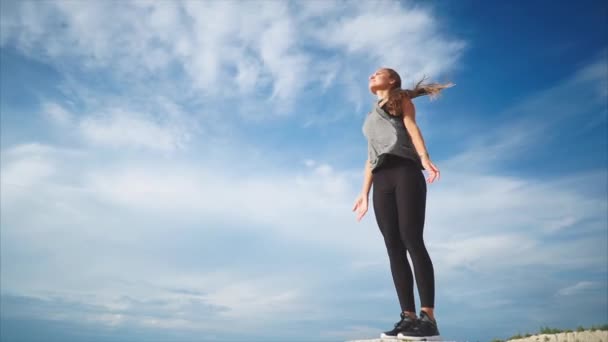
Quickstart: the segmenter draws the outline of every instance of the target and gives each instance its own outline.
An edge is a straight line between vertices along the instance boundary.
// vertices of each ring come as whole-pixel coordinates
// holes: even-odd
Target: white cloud
[[[2,184],[7,187],[7,191],[18,191],[13,188],[16,187],[24,187],[26,188],[35,185],[41,184],[50,176],[55,172],[55,168],[53,164],[47,160],[34,156],[21,159],[2,167]]]
[[[47,186],[49,180],[57,176],[57,171],[62,167],[56,163],[59,159],[69,156],[77,158],[82,156],[81,151],[70,149],[64,149],[38,143],[28,143],[15,146],[2,150],[2,161],[0,182],[3,188],[0,192],[4,201],[3,205],[11,205],[10,199],[17,198],[30,195],[35,188]]]
[[[415,81],[419,81],[423,75],[439,75],[451,69],[454,65],[467,45],[464,41],[452,38],[441,32],[439,25],[429,10],[408,3],[384,2],[361,2],[356,9],[331,21],[326,21],[317,30],[311,30],[310,34],[314,36],[329,49],[337,49],[345,61],[361,56],[374,61],[376,65],[370,65],[369,73],[381,66],[391,67],[399,72],[402,78],[402,87],[407,88]],[[349,73],[362,83],[360,70],[353,70],[347,67],[347,62],[341,62],[340,74]],[[340,83],[349,83],[349,77]],[[358,97],[364,94],[357,92]],[[391,25],[384,25],[388,21]],[[364,73],[365,78],[369,75]]]
[[[205,97],[231,99],[254,96],[259,104],[273,103],[266,115],[285,113],[310,85],[319,84],[325,90],[332,84],[344,89],[340,96],[357,99],[362,93],[348,85],[354,77],[353,64],[362,62],[371,70],[381,64],[388,64],[403,72],[404,79],[413,81],[424,73],[434,75],[450,70],[465,46],[464,42],[444,36],[429,10],[383,1],[377,5],[356,4],[346,12],[338,2],[290,4],[271,2],[158,2],[146,1],[122,3],[118,6],[103,2],[54,1],[34,5],[30,2],[12,4],[2,15],[3,26],[2,45],[13,45],[33,57],[47,61],[65,73],[74,72],[73,68],[106,71],[122,84],[144,83],[153,88],[151,82],[180,84],[175,88],[188,88],[178,94],[192,98]],[[321,63],[309,47],[324,43],[323,52],[328,56]],[[380,14],[389,16],[394,26],[379,25]],[[176,67],[186,74],[175,73]],[[419,74],[408,74],[417,69]]]
[[[117,149],[148,150],[168,154],[181,150],[187,149],[194,135],[212,133],[208,128],[204,130],[199,122],[194,120],[194,116],[186,111],[177,103],[163,96],[146,99],[145,101],[129,100],[125,97],[114,97],[103,94],[98,95],[96,99],[91,100],[93,89],[86,90],[83,84],[77,91],[81,93],[73,93],[74,85],[66,86],[63,91],[86,103],[82,109],[71,111],[60,104],[46,99],[42,106],[41,115],[57,125],[63,131],[62,136],[78,143],[84,142],[94,145]],[[202,135],[199,139],[205,139]],[[218,129],[222,126],[216,125]]]
[[[587,281],[580,281],[573,285],[563,288],[558,291],[558,295],[563,296],[570,296],[578,294],[589,290],[598,289],[602,287],[599,282]]]
[[[61,125],[67,125],[71,123],[72,119],[72,114],[62,106],[56,103],[51,102],[47,102],[43,104],[43,115],[47,116],[51,122]]]
[[[163,151],[170,151],[183,148],[185,141],[188,137],[186,133],[177,128],[166,125],[161,122],[155,122],[151,119],[137,113],[127,112],[119,108],[115,108],[101,115],[90,116],[85,118],[80,121],[79,126],[80,131],[84,138],[92,143],[117,147],[127,146],[132,147],[140,147]]]
[[[286,287],[278,290],[276,284],[266,282],[261,284],[256,284],[250,281],[241,281],[231,284],[227,284],[223,287],[209,294],[207,297],[208,302],[215,305],[228,307],[230,310],[225,311],[220,315],[235,319],[248,319],[258,321],[266,319],[271,320],[275,317],[283,315],[296,314],[302,311],[306,299],[302,298],[297,289],[298,285]]]
[[[379,328],[365,325],[352,325],[345,327],[341,330],[326,331],[322,333],[323,337],[327,338],[338,339],[347,341],[352,340],[360,340],[362,336],[377,336],[379,333]]]

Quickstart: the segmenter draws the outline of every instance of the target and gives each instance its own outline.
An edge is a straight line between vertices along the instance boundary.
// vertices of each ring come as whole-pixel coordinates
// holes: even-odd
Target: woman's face
[[[390,89],[395,81],[390,79],[389,72],[384,69],[379,69],[369,77],[369,88],[372,93],[376,94],[376,90],[386,90]]]

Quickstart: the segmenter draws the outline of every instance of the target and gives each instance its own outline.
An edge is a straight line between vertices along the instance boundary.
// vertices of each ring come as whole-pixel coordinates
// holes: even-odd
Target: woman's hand
[[[427,179],[428,183],[432,183],[436,178],[439,179],[440,177],[440,172],[438,168],[433,164],[428,156],[421,156],[421,160],[422,164],[425,169],[429,174],[429,176]]]
[[[356,198],[352,211],[356,210],[357,214],[357,221],[360,221],[361,219],[366,213],[368,209],[368,196],[362,193]]]

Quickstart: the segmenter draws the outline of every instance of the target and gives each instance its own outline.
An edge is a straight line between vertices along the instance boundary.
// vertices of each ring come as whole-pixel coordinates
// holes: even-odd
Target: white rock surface
[[[413,342],[419,342],[417,341],[406,339],[382,339],[378,338],[380,339],[374,339],[354,340],[350,340],[345,342],[403,342],[401,341],[406,342],[410,341]],[[456,341],[450,340],[444,339],[443,342],[458,342]],[[606,342],[608,341],[604,341],[602,342]]]
[[[575,332],[551,334],[541,334],[535,335],[525,338],[508,340],[505,342],[608,342],[608,331],[584,331],[580,332]],[[350,340],[345,342],[386,342],[407,341],[409,340],[380,339],[365,339],[363,340]],[[444,340],[443,341],[448,342],[451,340]]]
[[[543,334],[535,335],[525,338],[508,340],[508,342],[608,342],[608,331],[584,331],[580,332],[559,333],[555,334]]]
[[[363,340],[350,340],[345,342],[398,342],[405,341],[403,342],[412,341],[414,340],[400,339],[367,339]],[[449,341],[445,340],[443,341],[447,342]]]

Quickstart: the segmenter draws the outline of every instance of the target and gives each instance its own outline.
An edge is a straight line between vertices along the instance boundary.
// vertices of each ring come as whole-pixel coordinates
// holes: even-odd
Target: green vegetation
[[[562,330],[557,328],[541,327],[540,329],[540,333],[545,334],[549,334],[565,332]]]
[[[518,339],[522,338],[524,337],[520,334],[522,333],[518,333],[518,334],[512,336],[507,339],[507,340]]]

